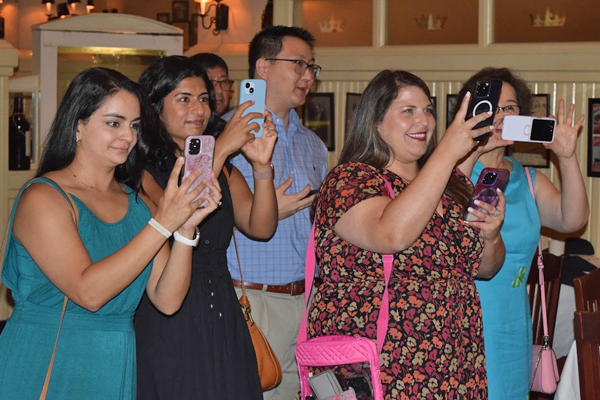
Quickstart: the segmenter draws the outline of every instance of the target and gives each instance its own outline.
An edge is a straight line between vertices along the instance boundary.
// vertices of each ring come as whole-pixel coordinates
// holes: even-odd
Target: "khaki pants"
[[[254,320],[266,336],[282,367],[282,381],[276,388],[263,393],[264,400],[291,400],[296,397],[300,389],[299,377],[294,353],[301,319],[304,308],[305,294],[295,296],[270,292],[246,289],[246,294],[251,304],[252,314]],[[235,288],[238,298],[243,294],[240,288]]]

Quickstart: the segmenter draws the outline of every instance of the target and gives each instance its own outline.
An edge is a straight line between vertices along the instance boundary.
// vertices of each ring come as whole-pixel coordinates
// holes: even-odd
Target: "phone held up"
[[[496,190],[498,188],[504,191],[509,179],[510,173],[507,169],[488,168],[484,168],[481,173],[474,189],[473,194],[467,206],[482,212],[487,213],[484,209],[475,205],[475,200],[479,200],[495,206],[498,204],[499,199]],[[482,221],[470,213],[465,208],[464,217],[465,221],[475,222]]]
[[[469,119],[483,113],[492,112],[489,118],[487,118],[474,126],[473,130],[492,125],[497,108],[502,85],[502,81],[498,80],[491,80],[487,81],[478,81],[472,94],[465,119]],[[473,139],[477,141],[482,141],[486,139],[491,135],[487,133]]]
[[[210,181],[210,174],[212,170],[215,141],[214,137],[206,135],[200,136],[190,136],[186,138],[184,148],[185,162],[182,180],[186,179],[192,172],[201,167],[203,172],[196,179],[189,188],[188,193],[202,183]],[[194,201],[208,193],[211,191],[207,186],[194,200]],[[199,207],[205,207],[208,203],[207,199]]]
[[[261,114],[265,113],[266,90],[266,82],[261,79],[246,79],[241,82],[239,104],[241,104],[252,99],[255,103],[243,112],[242,117],[252,112],[256,112]],[[263,128],[264,118],[257,118],[250,121],[249,123],[257,123],[259,127],[258,131],[252,129],[251,133],[255,135],[255,137],[261,137],[263,133]]]
[[[516,116],[511,115],[504,118],[503,122],[502,139],[523,142],[548,143],[553,143],[556,120],[552,118],[538,118],[530,116]]]

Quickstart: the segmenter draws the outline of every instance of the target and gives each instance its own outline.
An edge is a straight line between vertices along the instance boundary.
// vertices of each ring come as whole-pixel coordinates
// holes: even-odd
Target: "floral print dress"
[[[386,399],[487,399],[487,387],[481,309],[474,278],[477,273],[483,249],[483,243],[478,230],[462,222],[462,207],[445,194],[442,199],[444,214],[440,215],[436,212],[418,239],[407,249],[394,255],[394,264],[389,287],[390,315],[388,331],[381,355],[381,378]],[[321,189],[316,211],[317,222],[315,236],[318,267],[323,282],[314,297],[309,314],[308,337],[339,334],[376,338],[377,320],[384,288],[382,255],[362,249],[338,237],[333,230],[339,218],[353,206],[366,199],[388,195],[383,176],[391,183],[397,197],[409,183],[391,172],[358,163],[347,163],[336,167],[330,172]],[[459,171],[455,171],[462,179],[468,181]]]

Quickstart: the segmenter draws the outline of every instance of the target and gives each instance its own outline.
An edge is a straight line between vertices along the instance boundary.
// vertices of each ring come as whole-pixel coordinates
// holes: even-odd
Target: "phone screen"
[[[552,142],[554,133],[555,121],[553,120],[539,119],[535,118],[533,121],[531,130],[530,139],[534,141],[547,142]]]

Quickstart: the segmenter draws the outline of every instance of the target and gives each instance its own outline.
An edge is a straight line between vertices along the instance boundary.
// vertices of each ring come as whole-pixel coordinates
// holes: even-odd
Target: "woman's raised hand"
[[[199,185],[188,193],[191,185],[197,177],[201,175],[203,169],[198,169],[194,171],[184,180],[178,185],[179,176],[184,163],[184,157],[179,157],[170,175],[167,185],[161,198],[158,204],[158,208],[154,217],[157,221],[171,232],[176,230],[186,224],[185,228],[188,229],[193,226],[192,231],[209,214],[217,208],[221,198],[221,193],[220,188],[213,172],[211,175],[212,182]],[[202,191],[207,185],[211,190],[212,194],[203,196],[195,200]],[[207,199],[208,205],[202,208],[198,207]]]
[[[265,111],[265,121],[263,124],[263,136],[256,138],[254,138],[246,143],[241,149],[244,154],[252,164],[257,164],[264,165],[270,162],[271,158],[278,135],[275,124],[274,124],[272,115],[269,111]]]
[[[480,234],[484,240],[495,240],[500,233],[500,229],[504,220],[506,204],[506,199],[503,193],[500,189],[495,189],[499,200],[497,205],[495,206],[480,200],[475,200],[475,205],[485,210],[485,212],[483,212],[474,208],[469,208],[467,211],[479,219],[479,221],[472,221],[467,223],[480,229]]]
[[[246,101],[239,106],[233,114],[223,130],[218,137],[215,146],[222,147],[227,155],[233,154],[242,148],[247,143],[256,137],[250,131],[260,129],[256,122],[250,123],[250,121],[254,119],[263,118],[262,114],[255,112],[251,112],[242,117],[243,112],[255,103],[252,101]]]
[[[555,130],[554,141],[551,143],[544,143],[545,147],[550,149],[560,158],[569,158],[575,156],[576,148],[576,144],[579,132],[585,118],[583,114],[578,118],[577,122],[573,125],[575,107],[574,103],[570,105],[566,118],[565,119],[564,104],[564,100],[560,98],[558,105],[558,113],[557,124]]]
[[[468,91],[463,99],[460,107],[452,123],[447,129],[439,143],[437,151],[441,151],[457,160],[463,157],[477,145],[475,138],[490,133],[493,129],[492,125],[476,129],[472,129],[480,122],[491,116],[491,112],[479,114],[465,121],[471,95]]]

